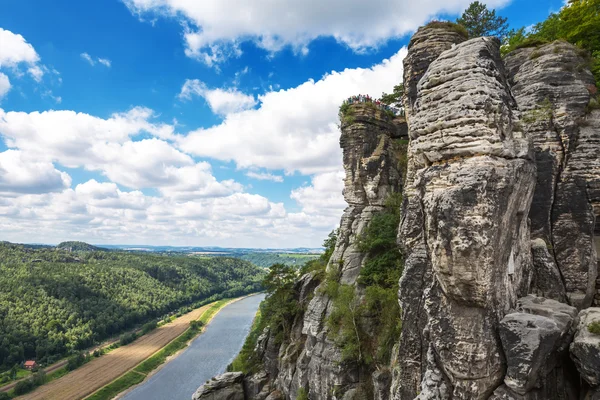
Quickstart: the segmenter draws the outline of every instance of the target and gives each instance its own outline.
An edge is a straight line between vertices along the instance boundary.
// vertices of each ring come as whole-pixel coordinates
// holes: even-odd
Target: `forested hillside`
[[[214,295],[221,297],[232,297],[260,290],[263,271],[247,261],[233,258],[214,258],[206,259],[184,256],[169,256],[120,252],[70,252],[53,249],[29,249],[19,245],[1,243],[0,248],[0,371],[26,359],[34,358],[41,362],[50,362],[73,350],[83,349],[102,339],[119,333],[138,324]]]

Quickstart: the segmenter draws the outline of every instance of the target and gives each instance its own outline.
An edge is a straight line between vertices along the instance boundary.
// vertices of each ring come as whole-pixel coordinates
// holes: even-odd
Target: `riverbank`
[[[189,400],[198,387],[208,379],[224,371],[241,349],[264,294],[241,299],[223,308],[213,319],[204,332],[187,347],[178,354],[174,356],[158,370],[154,371],[146,380],[118,397],[123,400]]]
[[[196,321],[217,303],[222,307],[227,302],[219,301],[196,309],[164,325],[126,346],[120,347],[101,357],[93,360],[74,371],[54,381],[40,387],[34,391],[18,398],[25,400],[40,400],[44,399],[77,400],[87,397],[125,375],[140,364],[153,356],[187,331],[192,321]],[[138,383],[146,377],[134,379],[132,384]]]

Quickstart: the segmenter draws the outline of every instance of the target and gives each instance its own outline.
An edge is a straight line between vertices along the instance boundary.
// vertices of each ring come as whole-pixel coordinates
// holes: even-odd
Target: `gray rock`
[[[555,321],[546,317],[524,313],[511,313],[504,317],[500,323],[499,331],[506,357],[507,365],[507,371],[504,379],[505,385],[520,395],[524,395],[537,385],[541,377],[545,375],[548,364],[558,346],[562,332]]]
[[[566,303],[567,300],[564,286],[560,272],[553,257],[549,252],[548,245],[542,238],[532,240],[532,245],[531,245],[533,261],[533,271],[530,292],[538,296],[549,298],[561,302]]]
[[[535,48],[520,49],[508,55],[505,60],[512,85],[512,91],[522,115],[521,124],[524,131],[533,139],[536,156],[537,178],[535,192],[530,214],[532,237],[542,239],[553,248],[553,256],[562,275],[569,302],[580,309],[589,306],[593,299],[597,267],[593,243],[594,215],[600,215],[598,208],[600,201],[600,162],[597,155],[600,151],[600,125],[597,111],[586,116],[586,108],[590,101],[592,92],[596,90],[593,76],[587,68],[579,50],[569,43],[558,41]]]
[[[402,311],[403,331],[398,347],[398,351],[394,356],[397,367],[393,370],[392,392],[394,399],[412,399],[419,393],[428,346],[421,337],[428,318],[425,313],[423,295],[426,285],[431,279],[431,267],[427,250],[424,226],[424,210],[415,192],[419,189],[412,184],[417,168],[410,152],[408,157],[408,170],[405,180],[403,213],[399,231],[399,242],[403,248],[405,259],[404,273],[400,282],[399,299]],[[404,105],[409,124],[412,120],[413,108],[417,98],[417,85],[433,61],[443,52],[466,39],[451,29],[440,27],[425,26],[418,29],[411,39],[408,48],[408,53],[404,60],[404,80],[405,90]]]
[[[376,370],[378,371],[373,372],[372,376],[374,396],[374,400],[389,400],[390,396],[390,389],[392,377],[391,373],[388,369]]]
[[[571,357],[575,363],[580,374],[592,387],[600,386],[600,335],[592,333],[587,329],[592,322],[600,322],[600,308],[589,308],[579,313],[579,321],[576,334],[573,342],[570,346]]]
[[[192,397],[192,400],[245,400],[243,381],[244,375],[240,372],[229,372],[213,378],[198,389]]]
[[[403,326],[399,357],[400,370],[396,377],[401,383],[394,386],[394,399],[415,398],[414,377],[428,376],[433,384],[446,385],[449,399],[487,399],[504,378],[505,365],[497,333],[498,322],[528,290],[532,265],[527,216],[534,188],[535,172],[531,143],[518,128],[518,114],[507,83],[496,39],[478,38],[458,44],[442,53],[431,64],[417,85],[417,95],[409,122],[409,170],[405,198],[401,230],[403,246],[408,252],[399,297],[405,314],[413,318]],[[424,305],[428,323],[423,334],[419,309]],[[423,348],[430,346],[434,355],[423,366]],[[427,384],[428,393],[441,392],[440,388]],[[402,349],[402,342],[411,344],[407,350]],[[417,288],[409,287],[408,282],[414,282]],[[415,299],[408,298],[414,289]]]

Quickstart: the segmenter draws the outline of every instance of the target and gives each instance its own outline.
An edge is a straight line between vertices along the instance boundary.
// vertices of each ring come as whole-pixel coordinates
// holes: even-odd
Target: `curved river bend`
[[[123,400],[190,400],[198,387],[214,376],[224,372],[227,366],[239,352],[249,331],[260,302],[264,299],[264,295],[260,294],[242,299],[223,308],[213,319],[202,334],[197,338],[181,353],[144,382],[122,397]]]

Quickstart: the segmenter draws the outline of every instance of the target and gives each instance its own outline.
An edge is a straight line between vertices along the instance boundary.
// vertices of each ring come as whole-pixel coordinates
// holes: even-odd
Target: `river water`
[[[123,400],[190,400],[197,388],[212,377],[224,372],[227,366],[239,352],[249,331],[260,302],[264,299],[264,294],[248,297],[224,307],[213,319],[202,334],[198,337],[182,352],[144,382],[122,397]]]

